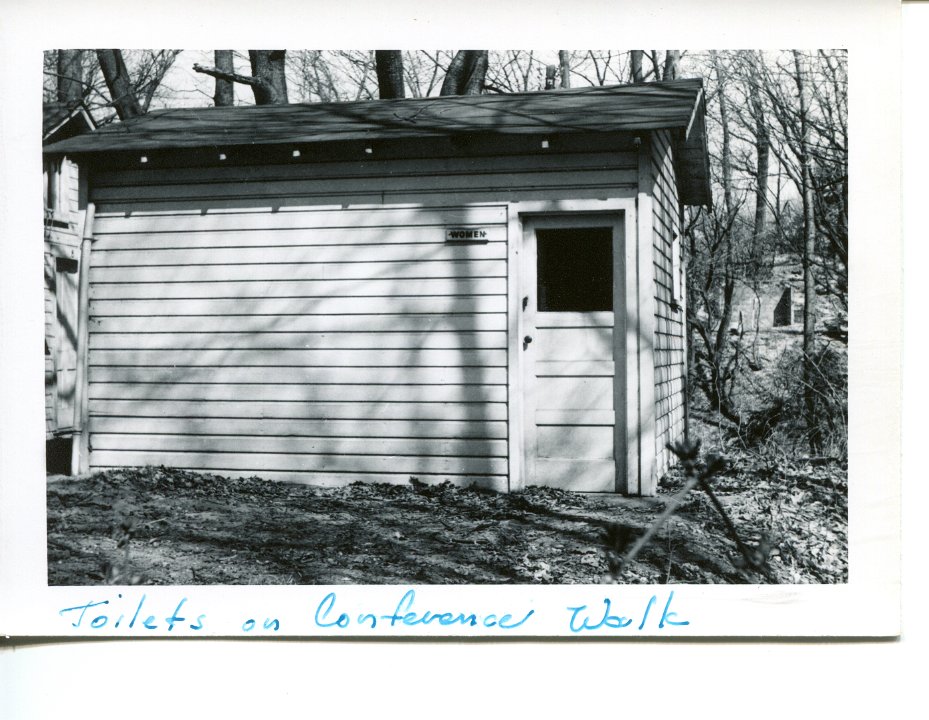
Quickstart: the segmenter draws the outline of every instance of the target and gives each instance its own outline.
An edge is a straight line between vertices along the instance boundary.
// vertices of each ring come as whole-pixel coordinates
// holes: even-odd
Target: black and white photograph
[[[292,3],[6,0],[0,30],[0,538],[0,709],[3,718],[188,715],[201,709],[228,717],[273,717],[298,712],[353,717],[684,715],[912,716],[914,648],[926,636],[919,590],[925,531],[923,299],[926,93],[919,92],[929,5],[888,0],[629,0]]]
[[[849,254],[849,146],[849,52],[843,47],[775,49],[369,50],[46,49],[42,74],[47,578],[48,586],[345,585],[843,585],[849,581]]]
[[[465,33],[469,12],[271,3],[261,18],[230,12],[223,30],[206,7],[147,9],[116,22],[118,0],[101,0],[85,12],[52,1],[12,7],[0,47],[3,95],[23,101],[0,106],[1,375],[0,480],[0,631],[15,637],[365,640],[884,638],[900,633],[902,261],[897,17],[886,0],[841,11],[833,1],[735,14],[672,0],[660,9],[583,0],[571,8],[541,1],[538,14],[501,2],[479,31]]]
[[[348,716],[650,713],[911,715],[912,644],[924,635],[919,586],[925,495],[920,455],[926,398],[921,313],[925,93],[919,93],[921,27],[896,0],[706,0],[443,3],[182,2],[7,0],[0,32],[0,438],[0,713],[9,718],[126,714],[155,718],[201,708],[232,717],[274,716],[297,709]]]

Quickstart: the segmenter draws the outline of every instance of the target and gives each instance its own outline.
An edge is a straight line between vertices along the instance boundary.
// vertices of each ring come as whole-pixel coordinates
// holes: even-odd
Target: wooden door
[[[616,399],[616,336],[616,314],[623,309],[623,249],[621,215],[577,215],[534,218],[524,224],[522,271],[522,339],[527,484],[591,492],[614,492],[618,489],[617,470],[618,447],[623,437],[617,426]]]

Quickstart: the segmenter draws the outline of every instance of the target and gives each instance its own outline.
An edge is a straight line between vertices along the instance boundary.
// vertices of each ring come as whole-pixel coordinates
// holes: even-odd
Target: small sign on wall
[[[446,228],[445,233],[445,241],[451,243],[485,243],[489,242],[489,230],[482,228]]]

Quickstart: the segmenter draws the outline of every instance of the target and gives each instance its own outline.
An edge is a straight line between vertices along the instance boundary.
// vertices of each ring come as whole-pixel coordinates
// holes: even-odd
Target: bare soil
[[[762,572],[740,568],[739,552],[706,494],[694,490],[636,560],[614,578],[607,560],[622,555],[657,517],[683,481],[677,472],[663,480],[659,497],[641,499],[534,488],[507,494],[442,485],[354,485],[332,489],[268,481],[258,478],[236,479],[159,467],[113,470],[82,477],[50,476],[48,487],[48,583],[54,585],[133,584],[169,585],[182,584],[479,584],[562,583],[842,583],[848,581],[846,467],[833,462],[793,465],[745,455],[711,482],[746,543],[755,546],[761,541],[771,544],[767,567]]]

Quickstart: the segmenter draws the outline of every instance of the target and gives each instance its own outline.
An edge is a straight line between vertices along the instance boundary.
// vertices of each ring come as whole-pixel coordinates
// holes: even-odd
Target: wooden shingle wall
[[[679,440],[684,432],[685,322],[681,293],[683,286],[683,267],[680,242],[674,242],[680,231],[679,204],[675,181],[673,152],[668,131],[660,131],[653,135],[651,160],[654,198],[653,206],[654,252],[656,303],[655,368],[656,434],[656,473],[659,478],[666,472],[672,460],[671,453],[665,447],[668,442]],[[675,284],[673,272],[679,273]]]
[[[508,488],[507,285],[507,201],[630,195],[637,179],[634,155],[571,154],[322,163],[265,166],[122,170],[95,173],[91,196],[97,207],[90,278],[89,393],[91,468],[150,464],[334,485],[357,481],[474,483],[499,489]],[[485,230],[486,242],[464,244],[445,241],[449,227]]]

